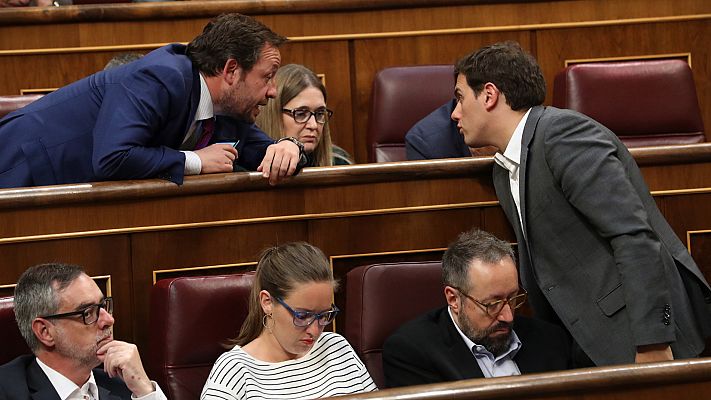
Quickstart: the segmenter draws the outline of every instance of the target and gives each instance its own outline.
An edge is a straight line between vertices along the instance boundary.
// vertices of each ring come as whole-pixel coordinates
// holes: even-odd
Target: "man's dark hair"
[[[19,330],[30,348],[33,352],[39,350],[40,344],[32,329],[32,321],[37,317],[56,313],[59,307],[59,293],[67,287],[83,273],[82,267],[74,265],[51,263],[53,264],[42,264],[31,267],[24,272],[20,277],[14,291],[14,310]]]
[[[471,262],[477,260],[489,264],[494,264],[499,262],[506,257],[510,257],[513,262],[516,262],[515,255],[510,244],[497,238],[493,235],[485,231],[476,228],[460,234],[454,242],[450,244],[444,255],[442,260],[443,276],[443,284],[461,289],[463,291],[468,292],[473,289],[470,288],[468,274]]]
[[[206,25],[202,33],[193,39],[187,46],[187,55],[200,72],[208,76],[218,75],[225,65],[228,59],[235,59],[241,68],[246,71],[250,71],[258,59],[264,46],[267,44],[278,47],[287,40],[274,32],[260,22],[250,17],[235,13],[230,14],[223,14],[215,18]]]
[[[115,56],[108,61],[104,68],[106,70],[132,62],[142,58],[144,54],[132,52],[124,52],[126,53],[121,53]]]
[[[488,46],[462,58],[455,64],[455,75],[463,74],[466,78],[468,84],[478,96],[487,82],[491,82],[504,94],[507,104],[515,111],[520,111],[542,104],[545,99],[546,91],[546,84],[540,67],[534,58],[523,50],[517,42],[507,41]]]

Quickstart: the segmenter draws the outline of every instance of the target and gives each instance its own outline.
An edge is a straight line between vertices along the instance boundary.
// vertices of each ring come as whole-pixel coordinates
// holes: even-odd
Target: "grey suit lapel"
[[[519,172],[519,190],[521,213],[521,225],[522,223],[524,233],[528,232],[527,225],[526,209],[527,209],[526,195],[527,173],[527,165],[529,146],[532,140],[539,120],[543,112],[544,108],[543,106],[532,107],[525,125],[522,137]]]

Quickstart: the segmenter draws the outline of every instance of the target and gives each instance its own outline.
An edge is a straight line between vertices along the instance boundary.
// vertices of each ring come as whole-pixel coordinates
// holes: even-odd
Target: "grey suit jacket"
[[[657,343],[671,343],[675,358],[695,357],[704,349],[704,337],[711,336],[711,289],[686,249],[660,213],[633,158],[614,133],[588,117],[572,111],[540,106],[532,109],[523,132],[519,177],[522,224],[519,220],[510,190],[508,171],[495,164],[494,182],[498,198],[515,231],[519,245],[521,277],[537,315],[552,320],[559,319],[594,363],[604,365],[634,362],[636,346]]]

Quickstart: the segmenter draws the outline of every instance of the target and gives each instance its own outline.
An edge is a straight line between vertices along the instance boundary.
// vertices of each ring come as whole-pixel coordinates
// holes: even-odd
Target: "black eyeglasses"
[[[332,309],[330,310],[319,313],[315,313],[306,311],[295,311],[280,298],[278,297],[273,297],[293,315],[293,324],[298,327],[308,327],[317,319],[320,326],[328,326],[335,318],[335,317],[340,310],[336,306],[332,304]]]
[[[87,306],[80,310],[71,312],[51,315],[41,316],[38,318],[52,319],[68,318],[77,315],[81,315],[85,325],[90,325],[96,322],[99,317],[101,309],[105,309],[111,315],[113,311],[113,301],[111,297],[105,297],[100,303]]]
[[[317,123],[321,124],[325,124],[333,115],[333,111],[328,109],[320,109],[313,112],[307,109],[289,109],[283,108],[282,112],[290,114],[296,123],[306,123],[310,119],[313,114]]]
[[[526,290],[521,289],[523,292],[505,299],[495,301],[488,303],[483,303],[475,299],[457,287],[453,287],[466,297],[484,309],[487,314],[492,317],[497,317],[503,309],[506,304],[510,306],[512,310],[519,308],[525,303],[527,296]]]

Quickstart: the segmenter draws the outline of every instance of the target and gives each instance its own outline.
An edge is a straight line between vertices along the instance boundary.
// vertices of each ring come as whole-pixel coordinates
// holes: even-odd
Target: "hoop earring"
[[[268,322],[267,320],[268,318],[272,318],[272,314],[271,313],[269,314],[265,314],[263,317],[262,321],[264,328],[265,328],[271,333],[272,333],[272,329],[268,326]]]

